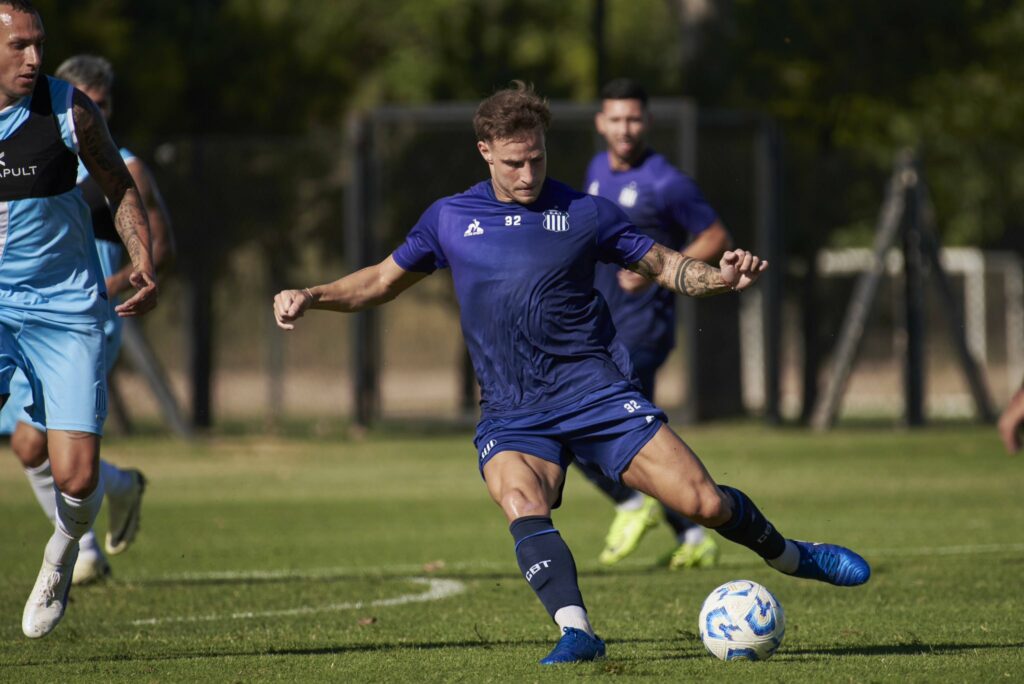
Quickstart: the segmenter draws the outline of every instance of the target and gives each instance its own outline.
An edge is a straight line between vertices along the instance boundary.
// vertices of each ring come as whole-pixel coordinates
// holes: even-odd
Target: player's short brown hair
[[[479,104],[473,119],[473,125],[477,139],[484,142],[513,139],[538,129],[546,131],[550,123],[551,115],[547,100],[536,93],[531,85],[515,79],[509,88],[499,90]]]
[[[38,10],[35,8],[30,0],[0,0],[0,6],[7,6],[17,11],[20,11],[26,13],[39,15]]]

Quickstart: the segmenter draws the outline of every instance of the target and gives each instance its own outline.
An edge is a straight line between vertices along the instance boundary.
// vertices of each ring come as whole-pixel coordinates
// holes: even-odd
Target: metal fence
[[[351,120],[347,131],[292,138],[208,138],[180,141],[137,152],[149,162],[169,204],[180,247],[175,273],[164,280],[160,307],[141,324],[187,414],[199,426],[236,419],[278,421],[297,416],[333,425],[338,419],[367,423],[379,418],[469,419],[475,412],[475,388],[467,365],[448,275],[437,273],[377,312],[348,317],[314,311],[293,334],[282,333],[273,326],[269,300],[279,288],[327,281],[386,256],[434,199],[460,191],[487,176],[476,149],[470,122],[473,104],[413,108],[381,109]],[[773,421],[806,413],[807,368],[827,370],[830,347],[852,289],[852,275],[819,276],[811,299],[802,290],[804,263],[785,264],[780,215],[800,200],[788,198],[779,173],[782,142],[773,122],[755,115],[699,110],[686,101],[655,101],[651,144],[695,178],[741,246],[752,246],[773,261],[772,275],[744,297],[683,302],[678,347],[659,376],[658,402],[684,422],[753,412]],[[889,302],[900,290],[885,284],[845,404],[857,414],[889,415],[894,411],[877,390],[901,373],[892,351],[900,335]],[[591,126],[596,105],[553,103],[554,123],[548,139],[551,176],[578,186],[588,161],[602,143]],[[1000,405],[1018,378],[1006,379],[1005,294],[990,286],[987,361],[993,395]],[[929,403],[941,415],[961,397],[949,351],[939,342],[929,346]],[[129,359],[117,373],[128,418],[156,415],[157,403]],[[805,322],[809,305],[819,314],[817,352],[825,357],[808,366]],[[953,278],[958,297],[963,297],[963,279]],[[864,215],[876,214],[879,205],[864,205]],[[942,324],[931,321],[942,312],[929,311],[929,328]]]

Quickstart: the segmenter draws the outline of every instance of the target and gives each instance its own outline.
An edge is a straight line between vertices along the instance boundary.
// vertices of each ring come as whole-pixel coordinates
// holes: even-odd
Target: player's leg
[[[664,516],[675,537],[676,547],[660,559],[659,563],[665,565],[671,570],[699,567],[708,567],[717,563],[719,548],[713,537],[708,534],[704,528],[668,506],[661,504]],[[631,352],[631,359],[637,374],[644,395],[649,401],[654,401],[657,373],[667,358],[668,349],[636,349]]]
[[[716,530],[725,538],[748,547],[763,558],[768,564],[786,574],[823,581],[840,586],[853,586],[867,582],[871,570],[863,558],[846,548],[827,544],[812,544],[785,539],[746,495],[738,489],[716,485],[699,459],[680,438],[666,426],[662,426],[652,439],[639,451],[621,475],[624,482],[653,496],[696,522]]]
[[[15,455],[21,463],[31,487],[42,510],[52,524],[56,524],[57,502],[58,493],[55,486],[48,453],[46,432],[29,423],[19,421],[11,436],[11,445]],[[94,532],[91,527],[79,540],[79,554],[74,567],[72,583],[78,585],[89,584],[106,578],[111,572],[110,565],[98,543]]]
[[[593,633],[579,587],[576,567],[571,552],[552,522],[551,511],[559,501],[564,480],[564,468],[556,454],[554,462],[518,451],[503,450],[489,457],[482,469],[489,493],[506,515],[514,541],[517,560],[524,577],[559,628],[563,635],[555,649],[540,663],[545,664],[590,660],[604,655],[604,643]]]
[[[126,551],[137,535],[140,526],[142,497],[145,490],[146,480],[138,469],[122,469],[106,461],[101,459],[99,465],[103,480],[105,493],[108,503],[108,529],[105,540],[105,546],[108,553],[116,555]]]
[[[604,547],[599,555],[599,562],[605,565],[614,565],[633,553],[647,532],[657,526],[658,501],[608,476],[596,464],[578,460],[574,463],[587,476],[588,480],[609,496],[615,503],[615,516],[606,534]],[[630,358],[642,392],[649,400],[652,396],[657,369],[665,359],[665,354],[653,350],[631,349]]]
[[[593,484],[615,502],[615,516],[605,538],[604,547],[599,556],[599,562],[605,565],[614,565],[634,552],[645,534],[657,524],[657,501],[608,477],[595,465],[577,460],[574,465]]]
[[[23,632],[30,637],[42,637],[52,631],[63,617],[75,565],[79,552],[79,540],[91,529],[102,502],[103,492],[100,482],[98,462],[99,438],[97,434],[78,431],[50,430],[47,435],[51,468],[56,488],[56,527],[45,548],[43,563],[34,588],[23,613]]]
[[[64,615],[80,540],[92,526],[102,502],[103,490],[99,467],[100,432],[106,413],[106,389],[104,373],[103,334],[99,324],[77,324],[25,317],[22,322],[18,342],[28,364],[24,371],[33,389],[33,409],[44,406],[43,415],[33,416],[48,428],[47,441],[51,471],[56,489],[55,529],[44,550],[42,566],[23,613],[22,631],[29,637],[42,637],[54,629]]]
[[[38,503],[51,524],[55,524],[57,503],[51,467],[49,461],[45,428],[41,422],[34,421],[26,409],[34,401],[31,387],[27,375],[20,371],[15,373],[10,383],[11,393],[10,405],[0,414],[0,432],[10,434],[12,450],[21,464]],[[110,574],[110,566],[91,528],[80,540],[79,555],[74,567],[72,584],[86,584],[101,580]]]
[[[108,529],[105,541],[106,549],[112,556],[126,551],[136,537],[139,528],[142,498],[147,481],[138,469],[123,469],[101,459],[100,465],[108,507]],[[119,354],[123,338],[123,320],[114,312],[112,301],[110,316],[104,326],[104,355],[105,365],[104,376],[109,378]],[[121,247],[105,241],[98,241],[97,246],[103,272],[108,274],[118,269],[121,259]]]
[[[0,433],[9,434],[12,451],[24,470],[37,501],[51,523],[55,521],[56,502],[52,476],[49,465],[45,431],[40,425],[30,423],[31,419],[25,409],[33,400],[32,390],[25,373],[18,371],[13,376],[10,384],[11,396],[9,405],[0,414]]]

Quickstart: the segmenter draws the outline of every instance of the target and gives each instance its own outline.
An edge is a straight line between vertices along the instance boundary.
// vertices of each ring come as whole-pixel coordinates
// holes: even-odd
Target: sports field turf
[[[0,460],[0,681],[288,681],[510,681],[525,682],[610,677],[618,680],[803,682],[872,681],[1024,681],[1024,485],[1024,458],[1003,455],[992,428],[950,427],[914,432],[854,428],[824,435],[740,425],[696,429],[684,433],[718,480],[746,489],[787,536],[848,544],[872,562],[875,575],[865,587],[841,589],[779,575],[746,550],[723,541],[722,565],[713,569],[670,573],[651,564],[671,543],[665,526],[652,530],[634,557],[607,571],[595,563],[612,510],[579,476],[570,477],[565,504],[554,518],[578,559],[583,590],[596,628],[609,644],[607,660],[545,669],[535,663],[553,646],[557,632],[517,571],[507,527],[479,478],[468,434],[396,437],[373,433],[363,442],[319,439],[223,438],[192,444],[156,438],[110,438],[104,452],[111,461],[140,466],[150,479],[140,539],[126,554],[113,559],[115,577],[103,585],[76,589],[65,622],[39,642],[21,637],[19,616],[39,563],[48,528],[13,457]],[[775,659],[764,663],[721,663],[704,653],[695,621],[703,598],[714,586],[737,577],[762,582],[776,594],[786,611],[787,636]]]

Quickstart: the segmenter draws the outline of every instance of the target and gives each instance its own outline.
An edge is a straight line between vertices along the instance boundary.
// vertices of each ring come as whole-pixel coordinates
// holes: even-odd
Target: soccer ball
[[[785,631],[785,625],[783,609],[777,600],[765,587],[749,580],[733,580],[713,589],[704,602],[699,617],[699,632],[704,645],[711,654],[724,661],[737,660],[765,660],[771,657],[781,644]]]

